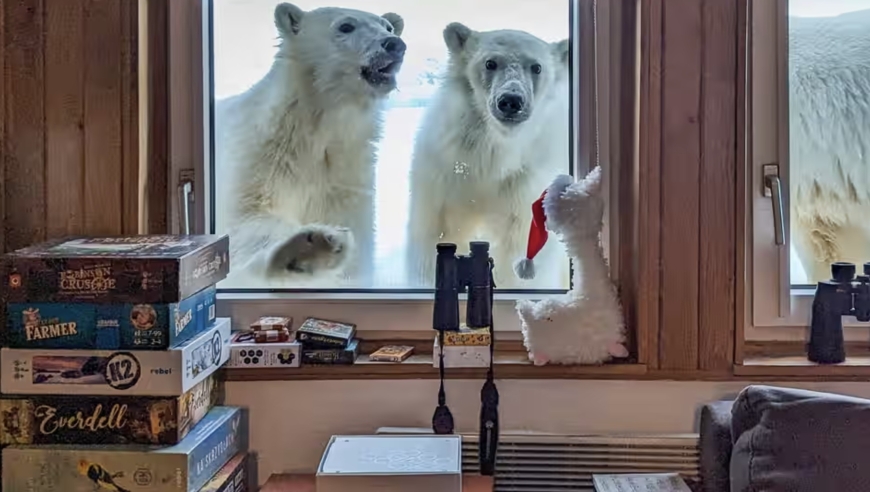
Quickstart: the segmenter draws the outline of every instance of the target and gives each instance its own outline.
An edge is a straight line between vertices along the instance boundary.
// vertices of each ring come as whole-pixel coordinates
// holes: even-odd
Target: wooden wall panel
[[[639,322],[647,324],[648,344],[652,348],[646,362],[650,368],[663,374],[678,372],[730,372],[734,361],[737,300],[737,276],[738,159],[739,129],[741,73],[738,46],[743,46],[739,24],[739,6],[743,0],[651,0],[642,2],[642,40],[639,168],[638,172],[639,218]]]
[[[45,177],[44,62],[43,26],[44,4],[43,0],[20,0],[16,1],[4,1],[2,5],[5,10],[5,40],[4,91],[6,95],[5,148],[4,160],[6,249],[13,249],[22,247],[45,238]]]
[[[7,87],[5,82],[6,36],[6,8],[0,4],[0,252],[4,251],[6,234],[5,211],[5,169],[5,157],[8,153],[6,145],[7,141],[5,136],[6,108],[6,91]]]
[[[662,270],[661,297],[667,301],[661,305],[660,365],[663,369],[682,370],[694,370],[698,367],[699,213],[699,188],[701,153],[701,83],[703,43],[702,1],[694,0],[665,0],[662,12],[663,28],[662,81],[662,137],[661,178],[663,188],[661,214],[661,266]]]
[[[137,35],[138,0],[19,0],[1,3],[0,54],[3,96],[0,138],[3,200],[0,209],[5,237],[1,236],[0,251],[16,249],[45,239],[75,234],[120,234],[138,230],[138,104],[136,40]]]
[[[736,156],[737,6],[734,0],[705,0],[703,11],[704,44],[702,81],[703,111],[701,142],[700,208],[699,361],[701,370],[728,370],[732,367],[734,351],[736,264],[735,232]]]

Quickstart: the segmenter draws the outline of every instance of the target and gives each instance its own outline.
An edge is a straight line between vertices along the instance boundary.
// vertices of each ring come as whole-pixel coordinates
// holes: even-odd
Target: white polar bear
[[[221,102],[216,110],[215,136],[217,231],[230,234],[233,269],[227,281],[235,287],[294,287],[352,285],[370,286],[374,256],[374,205],[375,145],[381,134],[382,103],[396,87],[396,75],[402,64],[407,45],[399,38],[405,25],[401,16],[391,13],[380,16],[352,9],[322,8],[306,12],[287,2],[275,8],[275,22],[282,41],[270,72],[247,92]]]
[[[408,241],[408,267],[412,285],[429,287],[433,285],[436,243],[453,242],[463,251],[471,240],[489,241],[495,265],[495,283],[500,288],[561,288],[569,286],[569,260],[559,247],[546,247],[536,261],[545,265],[533,281],[519,281],[510,266],[516,258],[524,255],[531,205],[556,175],[565,173],[570,166],[569,41],[549,43],[525,32],[510,30],[477,32],[457,22],[445,27],[443,34],[449,53],[449,62],[445,79],[425,115],[416,140],[410,177],[411,195]]]
[[[859,264],[870,261],[870,99],[870,9],[828,18],[789,18],[789,109],[790,139],[789,149],[791,190],[790,221],[792,242],[811,283],[830,278],[830,262],[847,261]]]

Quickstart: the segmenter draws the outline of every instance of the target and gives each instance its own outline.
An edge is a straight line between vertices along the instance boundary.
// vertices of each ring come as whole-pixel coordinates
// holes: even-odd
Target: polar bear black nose
[[[522,96],[511,94],[502,94],[497,101],[497,108],[506,116],[513,116],[521,112],[524,106],[524,100]]]
[[[399,55],[403,55],[406,50],[406,45],[402,39],[396,36],[391,37],[387,38],[382,42],[382,46],[384,50],[391,54]]]

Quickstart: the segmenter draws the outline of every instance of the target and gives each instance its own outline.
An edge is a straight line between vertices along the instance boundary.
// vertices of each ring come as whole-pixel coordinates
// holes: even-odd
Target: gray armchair
[[[705,492],[870,492],[870,400],[802,390],[755,385],[744,388],[735,401],[713,402],[702,407],[700,424],[701,472]]]

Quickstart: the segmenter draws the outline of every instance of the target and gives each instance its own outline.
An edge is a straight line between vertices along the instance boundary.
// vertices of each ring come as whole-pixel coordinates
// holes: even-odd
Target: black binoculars
[[[493,261],[489,254],[489,243],[481,241],[470,242],[470,255],[456,255],[457,245],[452,243],[440,243],[436,246],[437,252],[435,279],[435,299],[433,315],[433,329],[440,331],[460,331],[458,294],[467,292],[466,324],[469,329],[491,327],[492,319],[492,307],[491,303],[493,284],[492,275]]]
[[[838,262],[831,265],[832,279],[818,283],[812,306],[812,313],[810,339],[808,347],[808,359],[813,362],[824,364],[839,363],[845,361],[845,353],[842,316],[855,316],[859,322],[870,322],[870,262],[863,264],[863,275],[856,275],[856,265],[845,262]]]

